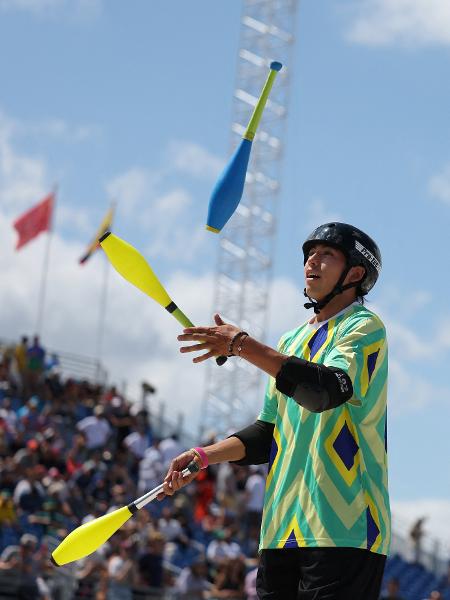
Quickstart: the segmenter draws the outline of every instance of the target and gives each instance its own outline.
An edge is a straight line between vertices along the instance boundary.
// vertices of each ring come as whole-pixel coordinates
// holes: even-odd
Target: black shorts
[[[310,548],[262,550],[256,584],[258,596],[261,600],[378,600],[380,592],[386,557],[366,550],[353,548]]]

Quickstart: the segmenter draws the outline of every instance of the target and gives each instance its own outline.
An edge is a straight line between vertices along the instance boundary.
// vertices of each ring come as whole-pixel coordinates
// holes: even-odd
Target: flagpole
[[[103,343],[105,327],[107,304],[107,299],[110,265],[109,261],[104,256],[104,267],[102,288],[100,292],[99,313],[96,350],[97,370],[97,379],[100,375],[101,360],[103,355]],[[116,205],[114,201],[111,206],[112,211],[111,226],[112,227]]]
[[[38,306],[38,310],[36,326],[36,335],[41,336],[46,295],[46,291],[48,275],[49,265],[50,248],[53,231],[54,217],[56,201],[57,186],[54,186],[53,193],[53,202],[52,211],[50,219],[50,224],[45,247],[43,265],[41,275],[40,289]]]
[[[106,314],[107,304],[107,295],[109,276],[109,261],[103,257],[104,264],[103,281],[100,293],[99,312],[96,352],[97,370],[97,378],[100,374],[100,368],[102,356]]]

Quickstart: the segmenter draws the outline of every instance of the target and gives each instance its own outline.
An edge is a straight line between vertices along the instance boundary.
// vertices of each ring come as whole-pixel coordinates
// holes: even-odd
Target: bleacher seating
[[[387,562],[384,577],[385,582],[393,577],[397,578],[400,582],[401,597],[405,600],[423,600],[427,598],[432,590],[440,590],[443,594],[445,600],[450,600],[450,588],[443,590],[443,579],[426,570],[422,565],[414,564],[408,562],[398,555],[392,555]]]

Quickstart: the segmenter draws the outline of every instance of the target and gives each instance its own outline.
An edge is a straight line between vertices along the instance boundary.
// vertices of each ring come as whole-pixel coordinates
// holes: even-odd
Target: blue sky
[[[132,4],[113,0],[0,0],[0,194],[1,336],[13,338],[34,328],[45,235],[15,254],[12,220],[58,183],[59,188],[55,235],[52,242],[43,339],[50,346],[80,354],[95,355],[100,287],[104,271],[100,254],[81,269],[76,263],[112,199],[119,201],[115,231],[139,247],[148,257],[178,303],[198,323],[210,321],[217,238],[203,231],[209,193],[229,151],[231,110],[242,3],[236,0],[185,1],[135,0]],[[386,322],[391,347],[390,428],[390,476],[392,497],[404,511],[431,510],[426,502],[440,502],[437,514],[449,515],[450,482],[449,389],[446,368],[450,352],[450,284],[448,279],[450,202],[450,7],[447,0],[365,0],[324,3],[305,0],[298,6],[296,43],[291,68],[293,78],[285,150],[268,340],[274,344],[281,333],[303,319],[300,244],[312,227],[333,217],[350,222],[368,231],[379,242],[384,261],[382,277],[369,301]],[[172,413],[186,405],[196,414],[204,382],[204,370],[179,356],[175,338],[178,326],[111,272],[103,359],[117,381],[128,380],[128,389],[135,395],[142,377],[154,381]],[[173,390],[174,372],[181,384]]]

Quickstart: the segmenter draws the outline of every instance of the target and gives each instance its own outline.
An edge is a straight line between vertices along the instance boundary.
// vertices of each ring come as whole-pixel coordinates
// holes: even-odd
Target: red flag
[[[51,193],[40,202],[18,218],[13,224],[19,236],[16,246],[16,251],[34,238],[40,233],[50,229],[52,217],[54,198],[54,193]]]

